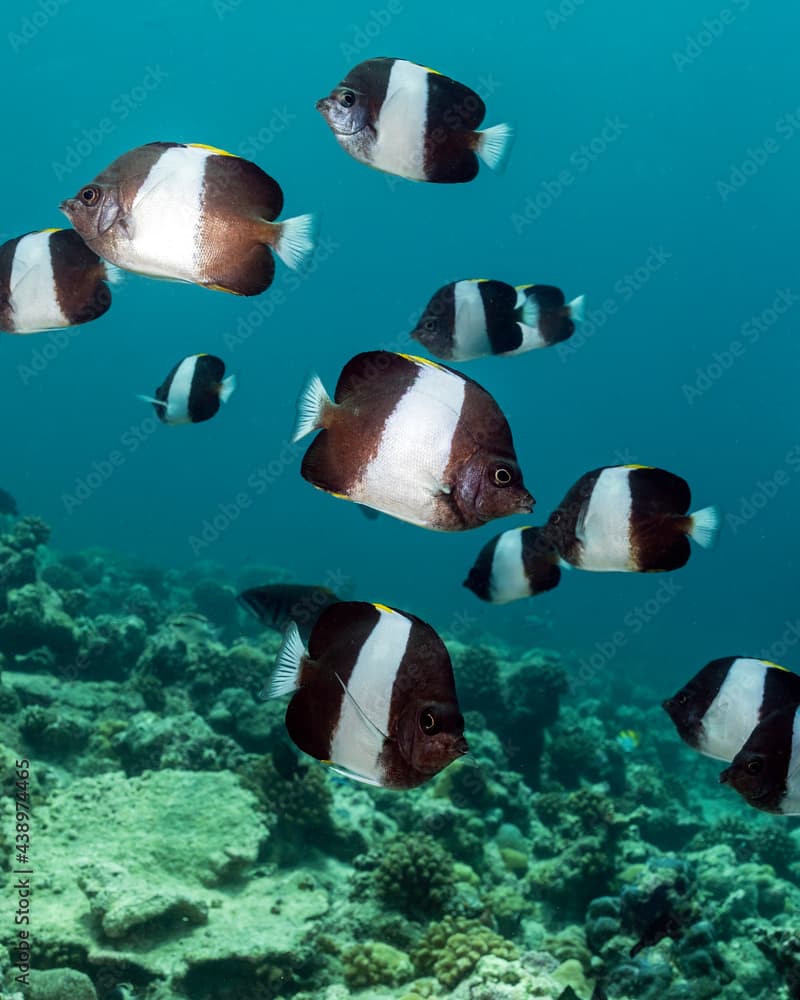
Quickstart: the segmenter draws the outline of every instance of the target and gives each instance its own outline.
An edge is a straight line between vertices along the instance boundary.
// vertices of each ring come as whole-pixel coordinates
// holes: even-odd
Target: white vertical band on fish
[[[635,569],[631,559],[630,517],[631,513],[631,496],[628,470],[623,467],[612,467],[603,470],[598,477],[588,502],[579,515],[575,534],[581,545],[581,568],[592,571],[602,571],[624,567]]]
[[[412,622],[404,616],[380,609],[380,618],[361,649],[346,686],[346,692],[342,699],[340,716],[331,740],[331,760],[338,762],[354,772],[369,775],[378,772],[378,757],[383,748],[383,744],[376,745],[374,733],[364,723],[362,712],[379,733],[386,735],[389,730],[389,719],[392,693],[400,664],[405,654]]]
[[[444,373],[436,366],[420,365],[415,380],[398,402],[384,425],[377,453],[365,468],[360,482],[352,492],[353,500],[368,499],[375,490],[391,493],[395,502],[395,515],[418,521],[432,516],[436,494],[442,491],[445,483],[445,470],[450,460],[453,437],[460,417],[465,395],[465,383]],[[399,456],[414,456],[420,463],[420,472],[412,478],[407,473],[408,461],[398,461]]]
[[[405,60],[395,60],[391,70],[385,98],[379,115],[373,165],[379,169],[411,177],[423,177],[428,98],[428,72],[422,67]]]
[[[467,360],[484,356],[492,352],[487,332],[484,305],[480,289],[480,282],[466,280],[455,283],[454,310],[454,342],[457,346],[457,360]]]
[[[503,532],[496,543],[490,581],[490,591],[493,603],[506,603],[519,597],[520,593],[529,592],[530,588],[524,569],[522,549],[524,529],[520,528]]]
[[[715,757],[722,760],[731,761],[743,744],[742,734],[748,735],[758,723],[764,698],[764,687],[768,668],[762,661],[749,658],[740,657],[733,662],[717,694],[703,718],[703,726],[706,734],[713,734]]]
[[[140,186],[130,210],[135,214],[134,234],[138,253],[152,261],[150,275],[194,281],[197,266],[198,232],[202,216],[204,179],[207,158],[212,154],[210,150],[193,147],[176,146],[166,150],[154,164]],[[156,263],[164,254],[164,247],[169,247],[168,261],[160,266]]]
[[[17,244],[10,277],[10,285],[15,325],[20,329],[37,330],[69,325],[69,321],[62,310],[58,299],[50,246],[51,229],[25,235]]]
[[[196,356],[190,356],[180,362],[173,376],[168,396],[165,417],[166,423],[185,423],[190,422],[189,407],[189,401],[196,365]]]

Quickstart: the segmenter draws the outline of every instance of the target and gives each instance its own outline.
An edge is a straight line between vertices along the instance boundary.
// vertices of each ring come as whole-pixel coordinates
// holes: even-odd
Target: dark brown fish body
[[[204,353],[185,357],[171,369],[163,383],[156,389],[153,397],[140,397],[152,404],[159,419],[166,424],[198,423],[211,419],[219,410],[222,403],[227,402],[235,388],[236,382],[234,375],[225,377],[225,364],[222,359],[210,354]]]
[[[316,105],[341,145],[354,158],[374,168],[412,180],[442,183],[460,183],[472,180],[478,174],[479,158],[496,170],[501,167],[511,147],[514,131],[506,124],[479,131],[486,107],[479,95],[466,86],[434,70],[403,59],[381,57],[364,61],[353,68],[328,97],[320,99]]]
[[[492,355],[510,356],[553,345],[569,338],[582,315],[583,296],[566,304],[563,292],[554,286],[542,285],[513,286],[497,280],[481,279],[463,279],[442,287],[432,297],[411,335],[437,357],[460,362]]]
[[[74,229],[47,229],[26,234],[9,241],[0,247],[0,330],[17,334],[25,334],[78,325],[100,317],[107,311],[111,303],[111,293],[107,281],[115,281],[119,272],[107,266]]]
[[[690,536],[702,545],[711,545],[719,523],[719,515],[715,508],[707,508],[690,514],[691,493],[688,484],[679,476],[658,468],[632,465],[604,467],[585,474],[572,487],[547,522],[543,532],[564,560],[576,567],[592,571],[654,572],[677,569],[686,563],[690,554]]]
[[[343,370],[332,403],[318,379],[312,379],[301,397],[295,441],[315,428],[323,428],[302,459],[302,475],[318,488],[432,530],[451,531],[468,529],[509,514],[531,512],[533,499],[523,484],[508,423],[494,399],[479,384],[439,364],[404,354],[378,351],[357,355]]]
[[[785,705],[771,713],[758,723],[730,764],[720,775],[720,782],[731,786],[754,808],[767,812],[785,815],[800,815],[800,705]]]
[[[257,295],[268,287],[274,276],[273,248],[290,266],[298,266],[313,248],[313,222],[310,215],[275,223],[283,205],[283,194],[277,182],[252,162],[212,147],[160,142],[143,145],[122,155],[77,194],[60,206],[92,249],[118,266],[152,276],[189,282],[242,295]]]
[[[481,599],[491,603],[501,604],[525,597],[533,596],[554,588],[560,581],[561,571],[558,564],[559,556],[541,528],[526,526],[503,532],[492,539],[482,548],[463,585],[471,590]]]
[[[450,659],[444,644],[432,628],[414,616],[377,604],[341,601],[324,610],[312,629],[307,652],[303,647],[296,626],[290,625],[278,656],[277,668],[269,690],[271,697],[294,691],[286,713],[286,727],[293,741],[302,750],[354,779],[394,789],[412,788],[422,784],[467,751]]]

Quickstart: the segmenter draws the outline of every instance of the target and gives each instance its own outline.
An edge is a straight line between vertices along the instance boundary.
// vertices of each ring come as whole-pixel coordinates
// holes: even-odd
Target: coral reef
[[[108,551],[62,554],[50,548],[47,525],[35,518],[19,518],[0,535],[0,757],[5,795],[0,803],[0,865],[7,874],[13,868],[15,760],[30,758],[29,799],[35,836],[37,942],[28,1000],[465,1000],[696,1000],[795,1000],[800,994],[800,942],[793,917],[800,907],[800,841],[791,821],[745,812],[715,787],[713,762],[699,760],[674,738],[652,691],[602,691],[599,684],[569,691],[564,657],[549,649],[520,649],[482,633],[474,643],[448,639],[472,753],[412,793],[399,794],[350,782],[297,752],[284,731],[285,704],[259,698],[281,638],[241,612],[223,568],[207,562],[182,570],[143,566]],[[0,969],[2,1000],[24,1000],[14,985],[14,932],[6,921]],[[243,573],[245,583],[287,580],[286,572],[270,566]],[[618,734],[634,727],[643,734],[640,746],[619,741]]]
[[[381,845],[379,849],[355,858],[354,865],[357,870],[368,873],[370,889],[389,906],[414,919],[422,919],[429,915],[442,913],[452,898],[455,876],[453,858],[428,834],[414,835],[400,834]],[[363,877],[358,884],[365,884]]]

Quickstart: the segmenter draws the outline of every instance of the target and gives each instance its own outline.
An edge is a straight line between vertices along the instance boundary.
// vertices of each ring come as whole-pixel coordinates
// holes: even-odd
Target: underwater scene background
[[[124,151],[155,140],[211,144],[253,160],[282,184],[285,217],[316,212],[320,243],[311,263],[295,273],[278,261],[271,289],[247,299],[127,273],[101,319],[65,331],[0,337],[1,486],[15,497],[20,515],[0,514],[0,729],[6,781],[0,861],[6,878],[2,998],[345,1000],[349,997],[780,1000],[800,996],[800,843],[794,818],[759,814],[718,783],[719,765],[684,746],[660,705],[711,658],[744,654],[800,668],[796,517],[800,496],[796,345],[800,291],[796,262],[800,105],[795,49],[800,12],[739,0],[649,5],[578,0],[450,7],[403,0],[281,8],[248,0],[103,6],[76,0],[24,0],[5,13],[0,48],[7,98],[0,243],[32,230],[67,225],[57,207]],[[491,392],[507,417],[535,512],[470,531],[442,534],[360,511],[309,487],[298,471],[307,442],[290,444],[297,394],[313,370],[331,390],[345,362],[362,350],[423,351],[408,335],[436,288],[467,276],[552,284],[586,300],[586,317],[572,338],[550,349],[456,366]],[[420,789],[398,792],[351,783],[296,752],[283,727],[284,702],[260,700],[281,640],[235,604],[241,588],[282,580],[329,586],[343,597],[403,608],[432,624],[448,646],[474,764],[458,761]],[[687,479],[695,507],[719,506],[719,543],[672,574],[570,572],[554,591],[499,607],[481,602],[461,585],[481,546],[505,527],[542,522],[587,469],[631,463],[659,466]],[[430,66],[477,90],[487,105],[486,124],[514,122],[517,141],[502,176],[484,168],[471,184],[416,184],[366,168],[340,150],[313,105],[360,61],[387,54]],[[144,402],[179,358],[199,351],[221,356],[239,384],[223,413],[198,427],[165,427]],[[15,760],[30,760],[31,923],[21,924],[14,847]],[[21,980],[20,926],[30,929],[30,975]],[[186,613],[204,616],[194,630],[174,627]]]

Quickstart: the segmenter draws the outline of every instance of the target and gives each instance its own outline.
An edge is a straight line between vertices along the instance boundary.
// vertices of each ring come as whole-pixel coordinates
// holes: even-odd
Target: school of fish
[[[494,396],[475,381],[442,363],[518,355],[570,339],[584,317],[584,296],[568,299],[557,286],[462,277],[435,290],[410,336],[438,360],[383,350],[368,350],[344,362],[332,397],[315,374],[300,392],[293,441],[315,434],[302,460],[301,476],[319,490],[420,527],[441,532],[465,531],[509,515],[531,515],[535,503],[519,468],[510,426]],[[315,250],[316,217],[305,213],[280,220],[284,198],[279,183],[253,162],[211,145],[157,141],[126,151],[59,206],[74,228],[25,233],[0,246],[0,332],[22,335],[87,323],[105,314],[112,305],[111,288],[126,272],[189,283],[243,297],[262,294],[275,278],[275,255],[292,270],[302,267]],[[253,588],[238,595],[241,605],[284,635],[265,697],[290,696],[285,719],[289,736],[299,749],[354,780],[397,790],[416,787],[468,752],[450,657],[437,632],[416,615],[378,603],[342,600],[325,587],[280,584]],[[645,573],[677,570],[689,560],[692,540],[705,549],[713,545],[721,518],[713,505],[691,511],[691,487],[679,475],[653,466],[603,466],[580,476],[542,526],[518,525],[493,537],[479,552],[463,584],[483,601],[501,604],[556,588],[563,569]],[[411,181],[445,184],[470,182],[483,164],[501,171],[513,146],[514,129],[505,123],[483,128],[485,104],[474,90],[430,68],[402,59],[380,57],[359,62],[316,106],[340,146],[357,162]],[[695,750],[728,763],[719,778],[758,810],[800,815],[800,677],[768,661],[734,656],[713,660],[664,705],[682,739]],[[215,416],[237,385],[221,358],[200,352],[177,361],[147,401],[165,425],[201,423]],[[638,745],[639,734],[626,730],[617,738],[626,753]],[[14,498],[0,490],[0,514],[17,514]]]

